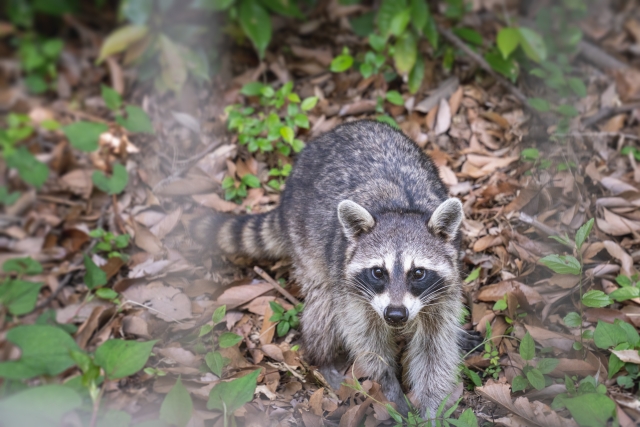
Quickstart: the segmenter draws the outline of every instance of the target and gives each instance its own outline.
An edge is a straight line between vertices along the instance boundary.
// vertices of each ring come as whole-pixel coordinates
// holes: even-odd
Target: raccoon
[[[333,365],[340,351],[346,352],[359,371],[380,384],[385,395],[405,415],[408,410],[402,385],[413,393],[423,416],[434,416],[438,405],[452,391],[460,358],[461,279],[458,262],[462,205],[458,199],[450,198],[431,159],[411,140],[398,130],[379,122],[365,120],[343,124],[311,141],[298,156],[278,207],[268,213],[238,216],[216,214],[195,224],[192,233],[199,240],[215,244],[223,254],[265,259],[292,258],[294,279],[301,285],[305,306],[301,321],[305,357],[336,387],[341,383]],[[397,360],[397,336],[406,340],[404,355]]]

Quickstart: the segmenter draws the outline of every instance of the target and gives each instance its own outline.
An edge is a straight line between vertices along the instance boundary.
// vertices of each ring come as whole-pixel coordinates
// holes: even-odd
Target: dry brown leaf
[[[477,240],[474,244],[473,247],[474,252],[481,252],[491,247],[502,244],[502,240],[500,236],[486,235]]]
[[[314,414],[320,416],[323,414],[323,405],[324,389],[325,388],[321,387],[313,393],[309,399],[309,406]]]
[[[613,257],[617,259],[621,262],[621,269],[623,274],[629,277],[636,273],[634,266],[633,258],[621,247],[616,243],[612,241],[604,241],[603,244],[608,253]]]
[[[556,347],[564,351],[568,352],[572,350],[575,339],[573,337],[548,330],[540,327],[529,325],[525,325],[526,330],[530,333],[533,339],[541,344],[545,347]]]
[[[563,427],[578,427],[575,421],[561,417],[547,406],[540,402],[531,402],[525,397],[519,397],[513,403],[511,399],[510,386],[506,384],[497,383],[490,380],[482,387],[475,388],[477,393],[521,418],[522,425],[546,427],[550,426]],[[514,425],[511,420],[503,418],[495,421],[508,425]]]
[[[264,353],[272,359],[273,359],[279,362],[284,362],[284,356],[282,351],[277,345],[273,344],[265,344],[260,347],[260,348]]]
[[[440,135],[446,132],[450,128],[451,124],[451,112],[450,107],[448,102],[444,98],[440,100],[440,101],[435,124],[434,131],[436,135]]]
[[[463,165],[461,172],[473,178],[480,178],[488,175],[494,172],[498,169],[505,167],[518,160],[520,158],[516,156],[498,157],[485,156],[474,154],[467,155],[467,159]]]
[[[235,286],[228,289],[217,299],[217,305],[226,305],[228,310],[232,309],[244,304],[265,293],[274,289],[270,284],[263,282],[257,282],[252,284],[246,285]]]
[[[129,300],[143,307],[147,307],[152,314],[163,320],[168,322],[188,319],[192,317],[190,299],[178,289],[172,287],[166,286],[161,282],[156,281],[148,284],[135,285],[122,292],[123,296]]]
[[[626,363],[632,363],[640,365],[640,355],[638,350],[612,350],[612,354],[613,353],[622,361]]]
[[[543,301],[541,295],[534,289],[522,283],[512,280],[507,280],[488,286],[486,286],[480,289],[477,295],[477,299],[481,301],[497,301],[501,299],[509,292],[514,292],[519,289],[523,293],[530,305],[533,305]]]
[[[162,243],[159,238],[152,233],[145,227],[143,225],[137,224],[134,220],[133,224],[135,232],[134,241],[135,245],[149,253],[155,255],[162,253],[164,249]]]
[[[180,347],[169,347],[165,348],[154,350],[155,351],[164,357],[170,359],[169,364],[177,363],[189,367],[196,368],[200,366],[202,360],[202,356],[196,356],[191,352]]]
[[[231,212],[239,206],[236,203],[224,200],[219,196],[215,193],[211,193],[207,194],[192,195],[192,198],[198,203],[203,206],[208,207],[220,212]]]
[[[449,100],[449,104],[450,110],[451,115],[454,116],[456,115],[461,104],[461,103],[463,96],[463,89],[461,85],[451,96]]]
[[[76,169],[64,175],[60,178],[63,188],[86,199],[88,199],[91,194],[93,188],[92,175],[92,171],[83,169]]]
[[[157,239],[163,239],[166,235],[170,233],[179,222],[182,215],[182,208],[178,207],[175,211],[170,214],[165,216],[164,218],[152,227],[149,231],[159,238]]]

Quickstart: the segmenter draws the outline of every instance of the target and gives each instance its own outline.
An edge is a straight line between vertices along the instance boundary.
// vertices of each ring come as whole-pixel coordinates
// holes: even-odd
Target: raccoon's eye
[[[412,273],[414,281],[415,280],[421,280],[425,278],[426,276],[426,270],[421,268],[416,268],[418,269],[414,269]]]
[[[371,273],[375,279],[382,279],[384,276],[384,271],[382,268],[378,267],[375,267],[371,269]]]

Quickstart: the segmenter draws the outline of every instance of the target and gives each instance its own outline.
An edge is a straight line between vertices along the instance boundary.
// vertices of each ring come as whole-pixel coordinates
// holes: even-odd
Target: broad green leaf
[[[149,29],[145,26],[129,25],[116,30],[107,37],[101,48],[97,63],[101,63],[107,57],[113,54],[118,53],[126,49],[147,35]]]
[[[140,132],[153,134],[154,132],[153,126],[149,117],[145,111],[139,107],[130,105],[125,107],[126,114],[126,118],[121,116],[116,116],[116,122],[131,132]]]
[[[290,329],[291,325],[288,321],[283,321],[279,322],[276,328],[276,331],[279,337],[282,337],[286,335]]]
[[[377,12],[377,26],[380,33],[385,39],[391,34],[391,24],[395,16],[404,10],[408,7],[406,0],[383,0]]]
[[[231,414],[248,402],[252,400],[254,395],[260,370],[257,370],[249,374],[228,382],[221,382],[215,385],[209,395],[209,399],[207,403],[207,409],[211,410],[215,410]]]
[[[525,161],[533,161],[538,160],[540,154],[538,149],[536,148],[527,148],[523,150],[522,149],[521,156]]]
[[[353,57],[349,54],[345,54],[343,53],[332,60],[330,67],[331,72],[338,73],[343,72],[347,70],[352,66],[354,61]]]
[[[10,314],[17,316],[23,315],[31,312],[35,307],[42,283],[37,283],[15,279],[16,280],[7,280],[0,285],[0,304],[6,307]]]
[[[538,390],[542,390],[545,386],[545,382],[543,374],[537,369],[530,369],[526,374],[526,376],[529,382],[532,386]]]
[[[9,154],[5,151],[4,156],[6,163],[9,167],[17,169],[21,179],[27,183],[39,188],[46,182],[49,173],[49,169],[47,165],[37,160],[29,151],[25,146],[20,146]]]
[[[117,110],[121,107],[122,103],[122,99],[119,93],[113,89],[105,85],[101,85],[101,94],[104,101],[106,105],[109,109],[113,111]]]
[[[632,347],[636,347],[640,340],[640,336],[634,326],[622,320],[617,319],[613,322],[623,330],[624,330],[627,336],[627,343]]]
[[[109,339],[97,348],[95,355],[95,363],[104,369],[105,374],[108,379],[120,379],[135,374],[143,368],[147,361],[153,347],[157,340],[145,342],[128,341],[120,339]]]
[[[220,347],[223,348],[228,348],[233,346],[242,341],[243,337],[234,333],[228,332],[224,332],[224,333],[220,335],[218,342]]]
[[[238,12],[238,18],[240,25],[244,32],[252,42],[258,52],[260,59],[263,58],[267,47],[271,39],[272,33],[271,21],[268,13],[257,0],[240,0]]]
[[[21,380],[35,377],[41,375],[55,376],[76,364],[70,355],[70,351],[82,351],[70,335],[58,327],[46,325],[22,325],[9,330],[6,335],[6,340],[21,348],[21,356],[19,360],[0,363],[0,377],[10,379]]]
[[[275,12],[281,15],[289,16],[301,19],[304,19],[304,16],[299,9],[296,2],[292,0],[260,0],[262,4],[263,4],[274,12]]]
[[[569,312],[563,319],[564,322],[566,326],[575,328],[580,326],[582,322],[582,320],[579,314],[575,312]]]
[[[479,277],[481,271],[481,267],[477,267],[473,270],[472,270],[464,281],[465,283],[469,283],[475,280]]]
[[[317,105],[318,99],[315,95],[311,97],[305,98],[302,102],[300,108],[304,111],[308,111],[312,109]]]
[[[416,62],[414,66],[409,74],[408,83],[409,92],[414,95],[421,87],[425,72],[425,67],[424,60],[421,56],[417,56]]]
[[[259,82],[251,82],[246,84],[241,88],[240,93],[244,95],[251,96],[257,96],[261,94],[261,92],[265,85],[263,83]]]
[[[372,34],[368,36],[370,46],[377,52],[380,52],[385,48],[386,44],[386,39],[383,37],[376,34]]]
[[[633,285],[633,283],[629,277],[622,275],[618,275],[616,278],[616,283],[621,286],[624,287],[634,286]]]
[[[411,32],[407,32],[398,38],[394,47],[395,48],[393,57],[395,65],[395,67],[399,74],[404,75],[411,71],[416,62],[417,56],[417,41],[415,35]]]
[[[12,192],[10,193],[6,186],[0,186],[0,204],[7,206],[11,206],[12,205],[19,199],[21,195],[18,191]]]
[[[402,35],[405,31],[410,21],[411,17],[411,9],[404,9],[396,14],[392,19],[390,25],[390,30],[389,28],[390,33],[396,37]]]
[[[618,358],[616,354],[612,353],[611,353],[608,366],[608,379],[611,379],[618,372],[619,372],[622,367],[624,367],[625,363]]]
[[[564,104],[557,107],[556,110],[558,113],[564,116],[571,117],[575,117],[579,115],[578,111],[574,106],[566,104]]]
[[[105,272],[99,267],[95,264],[91,258],[85,254],[84,257],[84,264],[86,271],[84,279],[85,283],[89,289],[93,289],[97,287],[105,285],[107,282],[107,276]]]
[[[226,313],[226,305],[222,305],[215,310],[212,316],[212,320],[214,324],[215,325],[221,322],[224,317]]]
[[[463,40],[468,42],[476,46],[483,46],[483,39],[481,35],[476,31],[472,29],[468,28],[455,28],[451,31]]]
[[[111,177],[107,177],[102,171],[94,171],[92,178],[93,183],[101,190],[111,195],[114,194],[119,194],[125,189],[128,182],[128,174],[126,168],[117,162],[113,168],[113,173]]]
[[[427,7],[427,16],[426,23],[424,29],[424,34],[427,39],[433,48],[434,50],[439,48],[439,34],[436,23],[431,13]]]
[[[95,427],[128,427],[131,422],[131,415],[127,412],[116,410],[109,410],[102,416],[98,420]]]
[[[160,419],[171,425],[178,427],[185,427],[191,418],[193,410],[193,403],[189,393],[182,383],[180,376],[163,401],[160,410]]]
[[[463,365],[462,366],[463,371],[467,377],[471,380],[476,387],[481,387],[482,385],[482,381],[479,375],[475,372],[471,370],[467,367]]]
[[[2,414],[2,423],[3,427],[50,426],[58,426],[65,414],[81,406],[82,400],[78,393],[69,387],[55,384],[50,384],[27,389],[0,400],[0,414]]]
[[[610,298],[616,301],[623,301],[635,298],[640,297],[640,288],[632,287],[624,287],[618,289],[614,291],[609,294],[609,298]]]
[[[290,128],[292,127],[287,126],[283,126],[280,130],[280,134],[284,140],[290,144],[292,143],[295,135],[293,129]]]
[[[300,128],[307,129],[309,128],[309,120],[306,114],[300,113],[299,113],[294,116],[294,121],[296,126]]]
[[[606,425],[608,420],[615,416],[616,405],[611,399],[604,395],[593,393],[589,393],[572,398],[567,398],[563,399],[563,403],[569,411],[576,422],[583,427],[602,427]]]
[[[108,127],[106,124],[83,121],[79,121],[63,127],[62,130],[65,134],[73,147],[85,152],[92,152],[98,149],[100,135],[108,131]]]
[[[606,306],[612,303],[610,297],[603,292],[598,290],[591,290],[583,295],[582,302],[585,306],[590,307],[601,308]]]
[[[575,241],[577,250],[580,251],[581,247],[588,237],[592,229],[594,223],[594,219],[592,218],[580,227],[576,233]]]
[[[491,67],[494,70],[499,73],[513,82],[516,82],[519,72],[519,68],[517,62],[512,58],[505,59],[497,50],[491,50],[484,55],[484,58]]]
[[[550,111],[550,107],[549,103],[545,99],[539,98],[529,98],[528,101],[529,105],[533,108],[537,110],[537,111],[544,112]]]
[[[395,90],[391,90],[386,93],[386,100],[391,103],[395,105],[404,105],[404,100],[402,96],[399,92]]]
[[[15,273],[19,275],[36,275],[42,273],[43,269],[41,263],[35,260],[30,257],[25,257],[23,258],[15,258],[9,259],[5,261],[2,267],[2,271],[9,273]]]
[[[375,13],[374,11],[370,11],[357,16],[349,17],[349,21],[352,29],[354,33],[358,36],[363,38],[368,36],[372,34],[374,30]]]
[[[519,352],[522,358],[527,361],[532,360],[535,356],[535,343],[528,331],[523,338],[520,344]]]
[[[546,358],[538,361],[536,368],[543,374],[548,374],[552,372],[557,366],[559,364],[559,360],[558,359],[550,358]]]
[[[427,22],[429,12],[427,2],[424,0],[410,0],[409,2],[410,6],[411,22],[416,31],[421,34],[422,33]]]
[[[100,298],[107,300],[112,300],[116,299],[119,295],[117,292],[111,289],[107,288],[100,288],[96,290],[95,294]]]
[[[261,184],[259,178],[252,174],[245,174],[241,179],[242,182],[246,185],[251,188],[259,188]]]
[[[531,29],[520,27],[518,30],[520,37],[520,43],[526,55],[535,62],[540,62],[545,60],[547,56],[547,50],[544,41],[540,35]]]
[[[216,376],[221,377],[224,366],[228,363],[228,359],[225,359],[219,352],[215,351],[216,352],[208,352],[205,356],[205,361],[207,365]]]
[[[493,309],[495,311],[499,311],[506,310],[508,306],[507,307],[507,303],[505,299],[500,299],[494,304]]]
[[[575,77],[570,77],[567,81],[572,90],[575,94],[576,96],[581,97],[581,98],[586,96],[587,94],[587,89],[583,81],[579,78]]]
[[[505,59],[517,48],[520,42],[520,35],[519,31],[515,28],[505,27],[507,28],[503,28],[498,32],[496,42],[497,42],[497,46],[500,52]]]
[[[619,344],[627,341],[627,335],[624,329],[617,325],[601,321],[598,321],[594,334],[594,342],[598,348],[606,349],[617,346]]]
[[[539,260],[540,263],[546,266],[556,273],[561,274],[565,274],[580,275],[581,271],[581,267],[579,261],[575,257],[567,255],[555,255],[549,255]]]

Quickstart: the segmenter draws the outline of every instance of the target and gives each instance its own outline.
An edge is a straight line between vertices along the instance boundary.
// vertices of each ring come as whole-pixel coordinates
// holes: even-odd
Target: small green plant
[[[497,379],[499,375],[502,370],[499,360],[499,353],[498,349],[492,340],[492,329],[488,321],[486,324],[486,333],[484,347],[484,353],[482,357],[485,359],[489,359],[490,364],[483,373],[484,377],[490,376]]]
[[[252,400],[257,386],[257,379],[260,373],[259,369],[247,375],[227,382],[220,382],[214,386],[210,392],[207,404],[207,409],[219,411],[223,413],[224,421],[226,427],[230,421],[232,425],[236,425],[233,416],[234,412],[248,402]]]
[[[286,164],[280,168],[272,168],[269,173],[269,176],[275,177],[269,181],[267,185],[268,185],[276,190],[280,190],[283,185],[286,178],[290,175],[292,168],[292,164]]]
[[[598,384],[597,380],[591,376],[587,376],[578,383],[578,388],[575,384],[577,379],[565,375],[565,384],[567,392],[557,395],[552,402],[551,408],[557,411],[565,408],[568,409],[574,419],[580,426],[595,427],[602,427],[607,425],[610,418],[615,417],[616,404],[606,395],[607,389],[604,384]]]
[[[274,322],[278,322],[276,330],[279,337],[285,336],[291,328],[297,329],[300,323],[300,320],[298,316],[303,310],[303,304],[298,304],[293,308],[289,310],[285,310],[280,304],[274,301],[269,302],[272,311],[274,313],[269,320]]]
[[[108,232],[101,228],[93,230],[89,232],[89,236],[99,240],[99,241],[94,248],[94,252],[105,252],[108,258],[117,257],[121,258],[126,261],[129,256],[120,251],[129,246],[131,236],[128,234],[122,234],[117,236],[111,232]]]
[[[259,188],[261,184],[259,178],[252,174],[247,173],[237,182],[233,177],[227,176],[222,183],[222,187],[225,191],[225,199],[234,201],[239,204],[247,195],[247,188]]]
[[[205,362],[208,367],[214,374],[220,378],[222,378],[223,368],[231,361],[223,356],[219,351],[210,351],[205,354]],[[212,316],[212,323],[203,325],[200,329],[199,334],[199,338],[206,336],[211,333],[214,327],[222,321],[226,312],[226,304],[216,309]]]
[[[620,150],[621,155],[627,156],[631,153],[632,153],[636,161],[640,161],[640,149],[637,148],[633,146],[625,146]]]
[[[640,350],[640,337],[634,326],[626,322],[616,319],[613,324],[601,321],[598,322],[593,335],[594,344],[599,348],[612,351],[609,361],[609,378],[611,378],[624,367],[635,379],[637,365],[630,363],[624,363],[617,354],[621,355],[625,353],[615,353],[629,350],[637,355],[637,351]],[[632,378],[628,376],[620,381],[627,385]]]
[[[547,384],[551,384],[552,380],[545,376],[554,370],[559,363],[559,359],[547,358],[539,359],[534,367],[529,365],[529,361],[533,360],[535,356],[535,343],[528,331],[520,342],[519,352],[526,364],[521,375],[516,376],[513,380],[512,387],[513,392],[524,390],[530,386],[538,390],[542,390]]]
[[[462,398],[458,399],[450,408],[445,411],[445,406],[450,396],[447,396],[439,406],[433,419],[428,412],[425,419],[421,417],[418,410],[412,406],[407,399],[410,410],[406,418],[402,417],[390,404],[385,405],[392,419],[396,422],[395,427],[401,427],[405,426],[418,427],[442,427],[478,427],[478,421],[472,409],[468,408],[462,412],[458,418],[453,417],[454,412],[457,410]]]
[[[5,307],[9,314],[16,316],[27,314],[33,311],[35,307],[39,293],[43,283],[24,280],[25,276],[31,276],[41,274],[43,270],[41,264],[29,257],[25,258],[16,258],[5,261],[2,268],[5,277],[0,283],[0,304]]]
[[[22,142],[27,140],[34,134],[34,129],[28,116],[20,114],[12,113],[6,116],[6,129],[0,129],[0,143],[1,155],[9,167],[17,170],[20,177],[23,181],[36,187],[40,188],[48,178],[49,170],[48,166],[37,159]]]
[[[55,38],[45,38],[32,34],[28,34],[18,39],[18,55],[22,69],[25,73],[25,84],[28,90],[35,94],[41,94],[51,89],[55,89],[57,74],[57,65],[63,46],[62,40]]]

